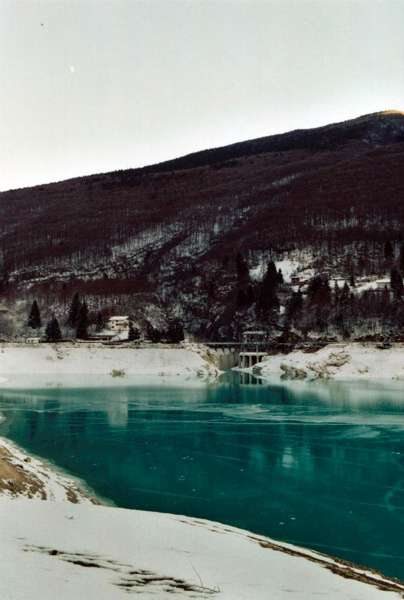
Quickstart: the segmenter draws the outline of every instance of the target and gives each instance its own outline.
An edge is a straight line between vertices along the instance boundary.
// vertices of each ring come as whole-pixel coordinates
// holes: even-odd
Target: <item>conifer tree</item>
[[[158,343],[161,341],[161,337],[162,337],[161,333],[158,329],[154,328],[152,324],[149,321],[147,324],[147,336],[153,344],[154,343]]]
[[[140,337],[140,333],[138,329],[134,327],[133,323],[130,319],[129,323],[128,336],[128,341],[134,341],[139,339]]]
[[[345,305],[345,306],[349,303],[350,299],[350,289],[347,283],[345,282],[344,286],[340,295],[339,301],[341,305]]]
[[[42,324],[38,304],[36,300],[34,300],[31,307],[30,313],[28,319],[28,326],[32,328],[33,329],[37,329],[41,328]]]
[[[178,320],[174,320],[169,323],[169,326],[167,332],[167,341],[171,343],[178,343],[184,340],[184,332],[182,324]]]
[[[403,294],[404,289],[402,276],[401,275],[397,268],[393,268],[391,271],[390,276],[390,285],[396,300],[401,298]]]
[[[390,306],[390,294],[388,289],[386,285],[385,287],[382,294],[382,305],[383,311],[386,311],[386,309],[388,310]]]
[[[248,301],[246,293],[243,287],[237,290],[237,296],[236,303],[238,308],[242,308],[248,305]]]
[[[68,318],[66,322],[66,325],[72,328],[77,327],[78,321],[81,305],[80,297],[77,291],[73,297],[70,308]]]
[[[271,260],[268,264],[266,273],[261,284],[259,296],[257,304],[257,308],[263,317],[270,312],[279,308],[279,302],[277,297],[278,279],[278,273],[275,264]]]
[[[239,285],[244,285],[248,284],[250,279],[249,276],[249,270],[247,262],[240,251],[236,257],[236,262],[237,280]]]
[[[390,241],[386,241],[385,244],[384,249],[384,253],[386,260],[392,260],[394,257],[394,252],[392,243]]]
[[[350,275],[350,279],[349,284],[351,288],[354,288],[356,285],[355,279],[355,275],[353,271],[352,271]]]
[[[236,262],[237,282],[235,291],[236,295],[235,303],[238,308],[244,308],[250,305],[254,301],[251,298],[251,285],[250,281],[249,268],[247,262],[241,253],[239,252],[236,257]]]
[[[46,327],[45,336],[46,334],[46,340],[49,342],[59,342],[62,338],[62,336],[60,328],[59,323],[56,317],[53,317],[48,323]]]
[[[246,297],[247,305],[249,306],[254,303],[254,290],[252,285],[250,284],[249,284],[246,290]]]
[[[401,245],[400,249],[399,260],[399,268],[401,273],[404,273],[404,241]]]
[[[337,304],[338,304],[340,296],[340,289],[338,284],[337,281],[335,281],[334,286],[334,303]]]
[[[81,304],[77,320],[76,337],[79,339],[88,339],[88,327],[89,323],[88,316],[88,310],[87,306],[85,302],[81,303]]]
[[[310,280],[307,293],[310,304],[324,306],[330,304],[331,300],[331,291],[328,279],[325,277],[319,275]]]
[[[293,320],[303,309],[303,298],[302,294],[299,289],[299,291],[293,292],[288,302],[286,309],[286,315],[289,320]]]
[[[98,332],[102,331],[104,329],[105,325],[105,321],[103,316],[101,312],[99,311],[96,316],[95,330]]]

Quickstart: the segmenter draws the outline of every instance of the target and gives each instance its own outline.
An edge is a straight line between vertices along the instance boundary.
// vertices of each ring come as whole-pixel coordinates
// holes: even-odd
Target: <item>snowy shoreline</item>
[[[173,515],[114,508],[20,500],[0,500],[1,531],[0,550],[2,557],[0,584],[1,597],[32,598],[33,581],[41,581],[41,600],[54,600],[56,591],[60,600],[79,598],[106,600],[122,600],[132,592],[139,598],[173,599],[214,598],[218,600],[266,600],[270,597],[285,600],[292,596],[305,599],[321,595],[332,600],[351,598],[358,600],[391,600],[402,597],[404,585],[380,575],[292,545],[279,543],[264,537],[213,522]]]
[[[123,600],[131,591],[141,598],[215,598],[219,600],[268,599],[268,592],[280,600],[286,600],[293,591],[300,598],[309,598],[321,594],[332,600],[354,597],[363,600],[400,598],[404,593],[404,584],[367,569],[309,550],[215,522],[184,516],[125,509],[98,505],[85,492],[75,496],[65,491],[73,489],[77,492],[77,482],[54,471],[39,460],[28,456],[14,444],[0,438],[0,452],[3,448],[12,455],[8,459],[17,469],[22,468],[45,483],[46,497],[39,491],[32,494],[27,491],[13,493],[0,487],[0,551],[2,558],[0,569],[0,596],[21,599],[31,597],[34,578],[41,581],[41,600],[53,600],[56,588],[59,600],[83,597],[89,600]]]
[[[51,501],[63,501],[77,503],[99,504],[101,502],[92,491],[88,490],[85,483],[66,474],[53,465],[26,452],[18,446],[4,437],[0,437],[0,496],[16,499],[21,497]],[[5,420],[0,414],[0,421]]]
[[[358,343],[341,343],[337,344],[330,344],[316,351],[308,351],[296,350],[286,354],[278,354],[265,357],[262,362],[249,369],[242,369],[242,371],[250,372],[264,379],[299,380],[312,381],[316,380],[363,381],[389,380],[404,381],[404,345],[395,345],[390,348],[381,349],[374,345]]]
[[[96,386],[121,386],[145,377],[156,377],[178,382],[190,380],[203,380],[216,378],[219,373],[213,354],[204,346],[195,344],[171,347],[160,346],[140,347],[128,343],[117,346],[107,346],[100,343],[75,343],[41,344],[34,345],[19,343],[2,343],[0,347],[0,387],[14,387],[23,388],[37,386],[87,387]]]

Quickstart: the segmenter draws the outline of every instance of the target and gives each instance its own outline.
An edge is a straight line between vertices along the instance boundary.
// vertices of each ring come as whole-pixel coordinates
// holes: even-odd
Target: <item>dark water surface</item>
[[[48,459],[75,476],[81,477],[100,495],[111,499],[119,506],[185,514],[216,520],[312,548],[375,568],[404,580],[404,386],[353,384],[244,385],[234,376],[226,376],[219,383],[195,386],[142,385],[124,388],[39,389],[0,392],[0,411],[7,419],[0,426],[0,432],[33,453]]]

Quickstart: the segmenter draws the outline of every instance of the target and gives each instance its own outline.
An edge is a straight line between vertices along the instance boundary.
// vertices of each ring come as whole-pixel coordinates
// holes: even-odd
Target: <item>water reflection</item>
[[[389,574],[404,578],[402,538],[404,533],[404,426],[403,395],[401,386],[290,383],[269,385],[255,379],[246,381],[238,374],[204,386],[187,387],[144,386],[121,388],[9,391],[0,395],[0,410],[7,418],[0,431],[36,454],[49,458],[72,473],[83,478],[103,496],[112,498],[118,505],[194,515],[214,519],[312,547],[381,569]]]
[[[238,381],[239,385],[263,385],[263,380],[254,376],[253,374],[249,373],[240,372],[239,374],[238,372]]]

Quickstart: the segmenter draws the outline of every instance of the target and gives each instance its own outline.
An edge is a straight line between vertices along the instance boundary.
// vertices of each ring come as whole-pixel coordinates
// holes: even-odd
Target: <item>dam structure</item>
[[[268,353],[267,331],[258,330],[260,331],[244,331],[241,342],[211,342],[205,343],[208,347],[215,351],[219,364],[219,368],[226,370],[236,367],[243,368],[249,368],[260,362]]]

